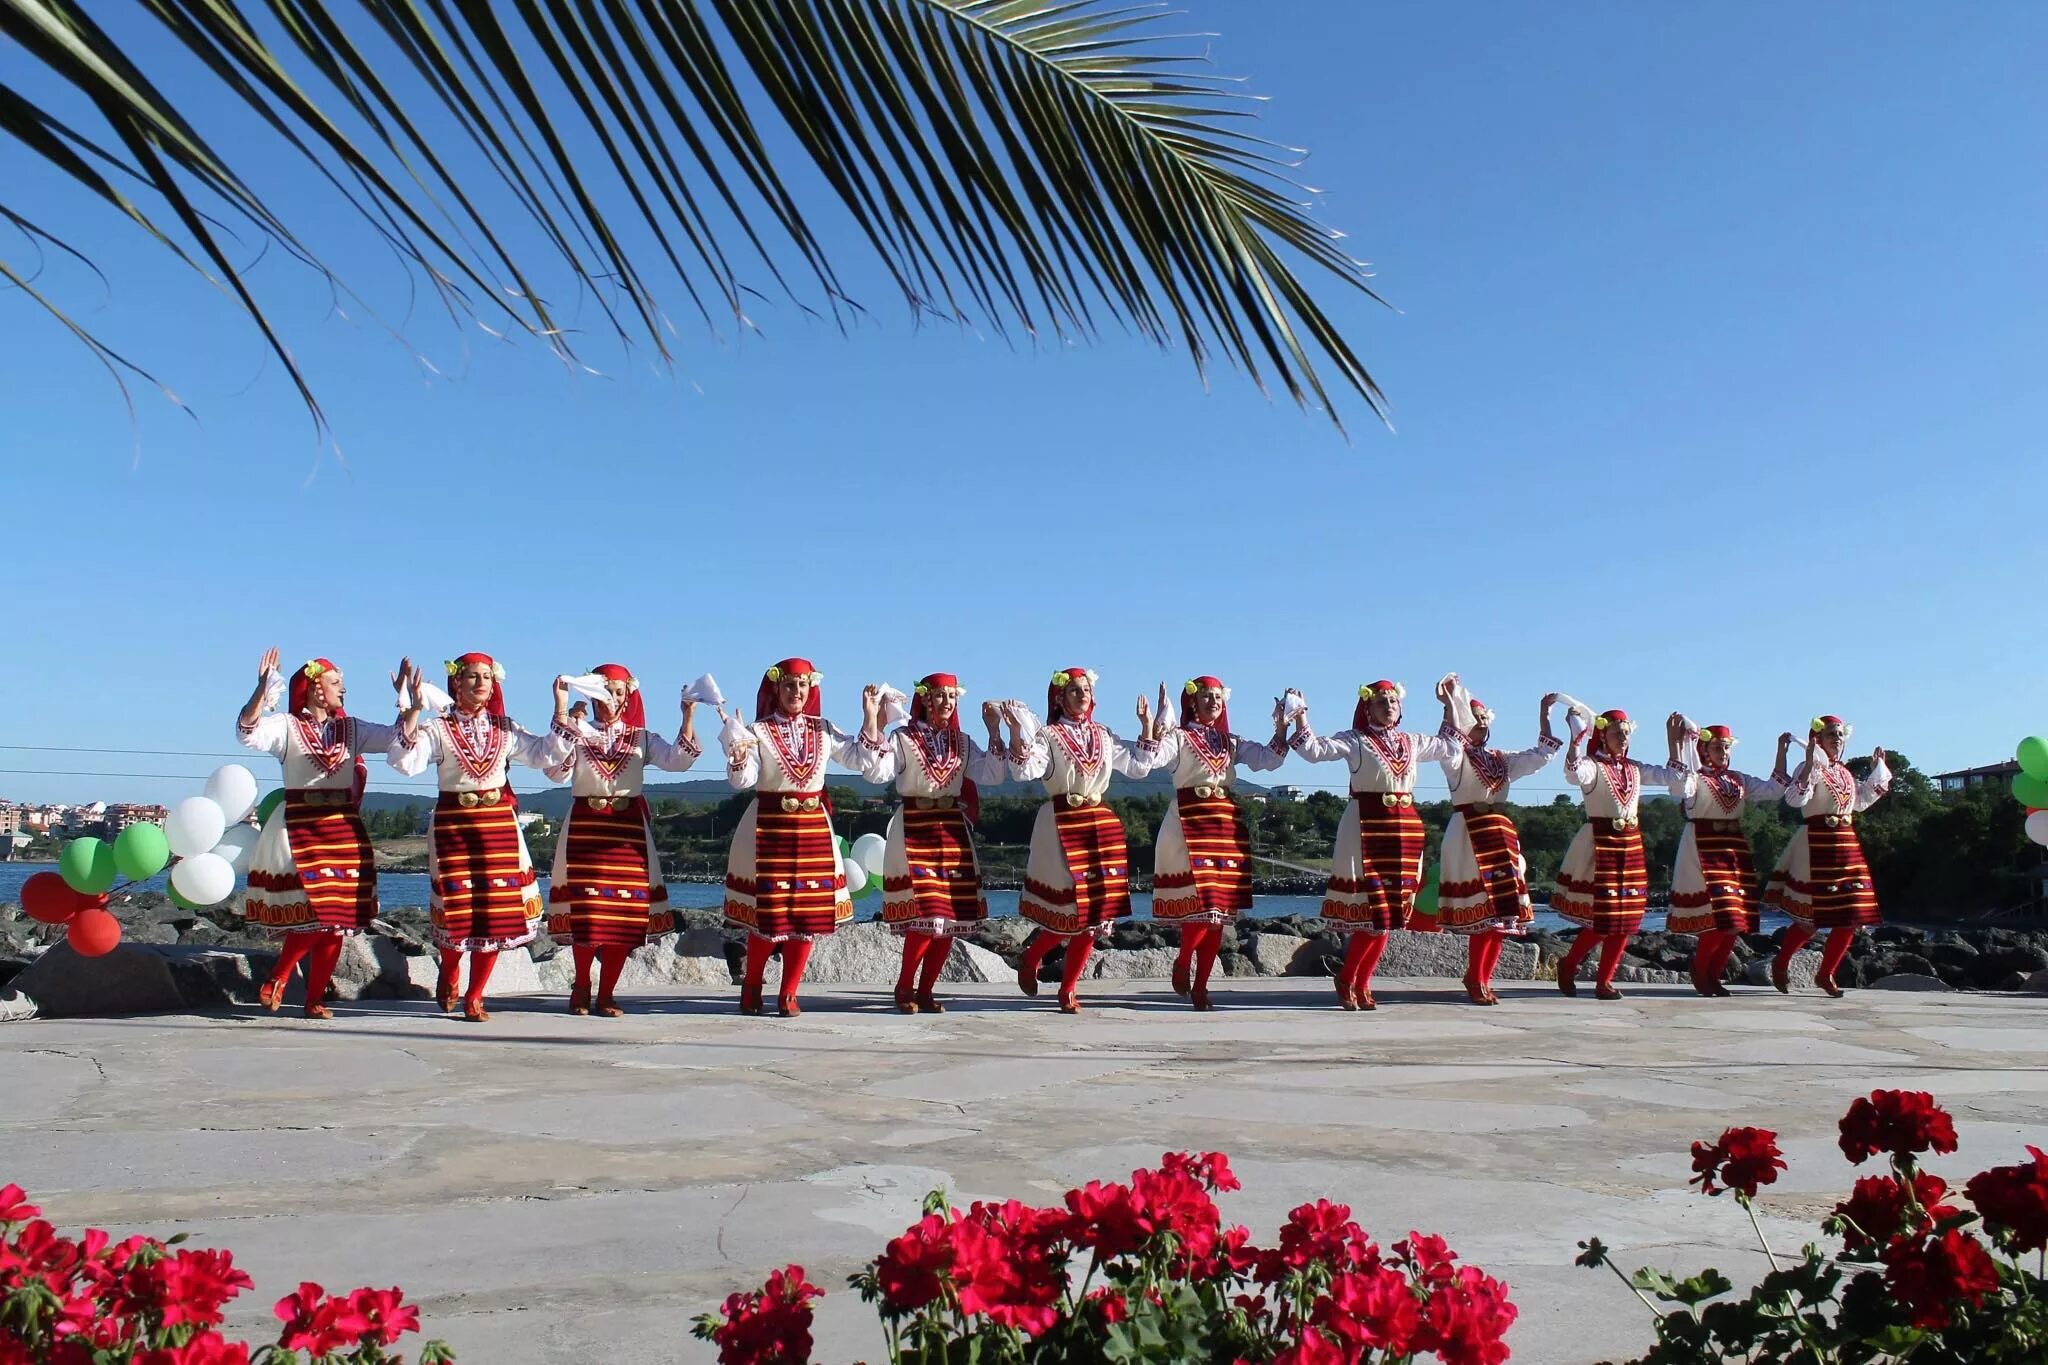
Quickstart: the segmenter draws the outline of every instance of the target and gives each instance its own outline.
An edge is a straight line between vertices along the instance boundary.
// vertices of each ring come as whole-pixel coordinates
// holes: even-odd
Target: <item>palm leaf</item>
[[[778,122],[883,265],[912,313],[1062,340],[1094,336],[1099,316],[1209,367],[1217,357],[1340,422],[1333,387],[1385,414],[1382,393],[1317,296],[1326,283],[1373,297],[1365,271],[1311,215],[1308,190],[1289,179],[1301,153],[1255,136],[1252,98],[1213,73],[1159,4],[1126,0],[264,0],[252,14],[234,0],[139,0],[147,38],[115,39],[75,0],[0,0],[0,48],[11,40],[107,125],[103,146],[15,85],[0,85],[0,133],[101,199],[222,289],[253,322],[321,421],[312,386],[225,249],[218,212],[243,220],[343,289],[292,226],[298,210],[262,196],[166,87],[165,38],[201,65],[221,97],[315,167],[368,228],[427,280],[447,310],[495,333],[527,333],[571,359],[577,342],[534,282],[566,270],[622,343],[670,351],[647,244],[710,327],[749,326],[750,270],[799,304],[812,289],[836,318],[853,308],[810,221],[818,186],[792,187],[769,149]],[[114,366],[128,363],[10,270],[4,277]],[[0,190],[0,217],[20,224],[38,216]],[[43,215],[36,236],[68,252]]]

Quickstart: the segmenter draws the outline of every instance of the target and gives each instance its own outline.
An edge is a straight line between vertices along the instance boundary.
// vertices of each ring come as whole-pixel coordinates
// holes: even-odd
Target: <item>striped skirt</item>
[[[728,920],[773,941],[832,933],[840,920],[852,918],[829,812],[824,808],[785,810],[782,803],[789,793],[758,793],[735,833],[728,864],[724,913]]]
[[[1130,916],[1132,909],[1129,888],[1129,859],[1125,833],[1115,813],[1103,803],[1069,806],[1063,796],[1056,796],[1041,807],[1034,828],[1025,884],[1020,899],[1020,914],[1054,934],[1075,935],[1103,928],[1115,919]]]
[[[1253,905],[1248,826],[1234,800],[1221,788],[1206,796],[1181,788],[1163,823],[1156,846],[1152,916],[1158,920],[1223,922]]]
[[[432,919],[438,947],[470,950],[497,950],[524,945],[535,937],[543,912],[536,879],[512,801],[466,807],[460,804],[459,793],[443,792],[431,818],[429,833],[429,867]]]
[[[1670,931],[1696,934],[1711,931],[1755,933],[1759,925],[1758,894],[1750,845],[1738,819],[1696,819],[1689,821],[1676,854],[1667,927]]]
[[[1380,792],[1357,792],[1339,825],[1332,871],[1320,913],[1331,928],[1341,932],[1383,932],[1407,927],[1423,872],[1424,827],[1411,801],[1389,806]]]
[[[1468,806],[1456,809],[1442,837],[1441,872],[1435,927],[1452,932],[1471,933],[1503,928],[1517,932],[1534,917],[1518,830],[1505,811]]]
[[[283,934],[310,931],[350,934],[369,930],[377,912],[376,870],[371,845],[358,810],[354,805],[312,804],[302,792],[288,792],[284,804],[271,818],[252,852],[244,914],[247,921]]]
[[[1764,903],[1815,929],[1871,926],[1881,922],[1880,909],[1863,849],[1849,817],[1813,816],[1796,830],[1771,878]]]
[[[673,919],[653,848],[645,798],[635,795],[605,809],[594,808],[585,797],[574,800],[558,840],[549,896],[548,932],[579,947],[642,946],[649,938],[673,931]]]
[[[959,805],[926,809],[908,804],[898,810],[888,830],[881,920],[898,932],[946,933],[954,923],[985,920],[989,911],[979,875],[971,828]]]
[[[1639,824],[1598,817],[1590,818],[1574,838],[1559,869],[1556,892],[1550,906],[1565,919],[1603,933],[1635,933],[1647,907],[1647,869]]]

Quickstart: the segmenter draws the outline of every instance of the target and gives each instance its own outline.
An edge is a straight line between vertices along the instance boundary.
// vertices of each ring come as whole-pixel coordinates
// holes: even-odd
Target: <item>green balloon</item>
[[[88,836],[67,842],[60,854],[59,870],[63,879],[72,890],[85,895],[98,895],[108,892],[114,885],[118,871],[113,849],[97,838]]]
[[[2017,748],[2016,757],[2024,774],[2035,779],[2048,781],[2048,739],[2038,736],[2030,736],[2020,742]]]
[[[285,793],[283,789],[277,789],[264,796],[256,808],[259,825],[267,824],[272,814],[284,801]]]
[[[1439,912],[1439,890],[1437,872],[1435,868],[1431,868],[1426,875],[1424,883],[1417,893],[1414,903],[1414,913],[1427,918],[1435,918]]]
[[[2013,796],[2024,805],[2032,809],[2048,808],[2048,782],[2022,771],[2014,775],[2011,788]]]
[[[134,881],[147,880],[163,870],[169,858],[169,848],[163,829],[153,824],[136,824],[122,830],[113,845],[113,861],[121,876]]]
[[[183,909],[197,911],[206,908],[190,901],[179,892],[174,885],[167,884],[167,895],[172,904]]]

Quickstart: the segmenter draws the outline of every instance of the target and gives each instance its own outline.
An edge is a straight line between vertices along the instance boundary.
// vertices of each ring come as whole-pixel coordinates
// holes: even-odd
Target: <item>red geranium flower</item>
[[[1311,1328],[1304,1332],[1298,1343],[1281,1352],[1273,1358],[1271,1365],[1346,1365],[1347,1354],[1320,1331]]]
[[[11,1183],[0,1187],[0,1224],[24,1222],[39,1215],[41,1209],[26,1202],[26,1193],[20,1186]]]
[[[1916,1172],[1913,1178],[1913,1199],[1909,1201],[1904,1185],[1892,1176],[1859,1178],[1848,1200],[1835,1206],[1834,1214],[1844,1220],[1842,1232],[1846,1249],[1854,1251],[1889,1245],[1897,1241],[1922,1237],[1941,1219],[1955,1213],[1955,1208],[1942,1202],[1948,1187],[1940,1177]],[[1920,1206],[1917,1214],[1911,1206],[1914,1201]]]
[[[1423,1307],[1424,1329],[1416,1345],[1434,1351],[1445,1365],[1502,1365],[1511,1355],[1503,1338],[1519,1314],[1508,1298],[1508,1286],[1472,1266],[1459,1267],[1453,1279],[1433,1289]]]
[[[210,1326],[220,1323],[222,1306],[253,1284],[253,1279],[233,1265],[231,1253],[224,1249],[181,1249],[156,1263],[147,1272],[159,1287],[164,1326],[191,1324]]]
[[[402,1335],[419,1330],[418,1310],[415,1306],[404,1304],[402,1290],[395,1286],[388,1290],[381,1291],[366,1287],[355,1290],[348,1297],[348,1305],[353,1314],[367,1323],[360,1340],[374,1340],[381,1345],[394,1345]]]
[[[1235,1191],[1241,1189],[1241,1183],[1230,1169],[1227,1156],[1222,1153],[1206,1153],[1198,1156],[1186,1153],[1164,1153],[1160,1162],[1160,1171],[1172,1174],[1182,1174],[1194,1179],[1212,1193]]]
[[[2048,1247],[2048,1157],[2039,1148],[2028,1146],[2032,1162],[1988,1169],[1969,1179],[1964,1191],[1991,1227],[2002,1231],[2015,1254]]]
[[[875,1265],[884,1308],[896,1312],[916,1312],[937,1298],[943,1287],[942,1278],[952,1269],[954,1257],[949,1220],[934,1212],[888,1243]]]
[[[1105,1286],[1092,1291],[1087,1298],[1087,1303],[1095,1308],[1102,1323],[1106,1326],[1125,1321],[1129,1315],[1129,1305],[1123,1294],[1112,1288]]]
[[[1355,1221],[1351,1221],[1349,1206],[1320,1199],[1313,1203],[1294,1208],[1280,1231],[1278,1248],[1259,1271],[1262,1282],[1275,1283],[1287,1270],[1299,1270],[1318,1262],[1337,1269],[1378,1265],[1379,1251]]]
[[[1879,1090],[1854,1101],[1840,1123],[1839,1145],[1848,1161],[1858,1163],[1879,1152],[1902,1156],[1929,1151],[1946,1154],[1956,1151],[1957,1140],[1951,1116],[1940,1108],[1929,1093]]]
[[[1123,1185],[1090,1181],[1085,1187],[1067,1192],[1065,1202],[1077,1221],[1072,1233],[1079,1244],[1094,1248],[1106,1259],[1129,1253],[1143,1244],[1147,1231],[1141,1220],[1141,1211],[1131,1189]]]
[[[713,1331],[712,1340],[720,1347],[720,1365],[808,1365],[813,1343],[810,1329],[814,1315],[808,1300],[821,1296],[823,1291],[806,1280],[802,1266],[792,1265],[771,1273],[760,1291],[730,1295],[721,1309],[725,1320]]]
[[[1885,1261],[1884,1283],[1901,1305],[1909,1309],[1911,1326],[1929,1330],[1944,1328],[1951,1322],[1953,1302],[1961,1301],[1975,1307],[2000,1287],[1995,1264],[1978,1240],[1953,1229],[1923,1244],[1899,1243],[1888,1249],[1881,1258]]]
[[[1445,1283],[1454,1277],[1456,1257],[1443,1237],[1411,1231],[1408,1238],[1395,1244],[1393,1252],[1412,1272],[1425,1286]]]
[[[1773,1131],[1751,1127],[1728,1128],[1715,1143],[1694,1142],[1692,1146],[1693,1182],[1699,1184],[1706,1195],[1713,1196],[1723,1192],[1716,1182],[1746,1197],[1753,1198],[1759,1186],[1774,1183],[1779,1170],[1787,1169]]]
[[[1327,1295],[1318,1298],[1312,1312],[1312,1321],[1352,1350],[1379,1349],[1391,1356],[1407,1355],[1422,1320],[1416,1296],[1406,1276],[1386,1265],[1339,1273],[1333,1278]]]
[[[316,1358],[357,1344],[371,1326],[370,1320],[344,1297],[327,1295],[319,1283],[302,1282],[295,1294],[279,1300],[274,1306],[274,1315],[285,1324],[278,1343],[282,1349],[305,1351]]]
[[[184,1345],[143,1352],[135,1358],[135,1365],[248,1365],[249,1353],[245,1344],[227,1341],[210,1329],[199,1333]]]

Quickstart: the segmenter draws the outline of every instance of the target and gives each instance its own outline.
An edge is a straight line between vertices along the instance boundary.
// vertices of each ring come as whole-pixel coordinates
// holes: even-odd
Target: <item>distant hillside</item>
[[[667,799],[700,803],[720,803],[735,794],[724,779],[715,778],[648,785],[645,792],[651,800]],[[533,791],[520,780],[531,773],[516,769],[513,782],[522,810],[536,811],[557,820],[567,811],[571,800],[569,788],[557,787]],[[431,798],[405,793],[367,791],[362,804],[368,812],[423,808],[432,804]],[[1171,780],[1167,773],[1156,773],[1134,780],[1118,775],[1112,778],[1110,793],[1121,796],[1156,794],[1170,790]],[[882,796],[886,789],[847,773],[829,772],[828,785],[849,788],[866,797]],[[981,789],[991,795],[1029,795],[1038,785],[1008,782]],[[1266,787],[1240,782],[1238,789],[1250,794],[1264,794]]]

